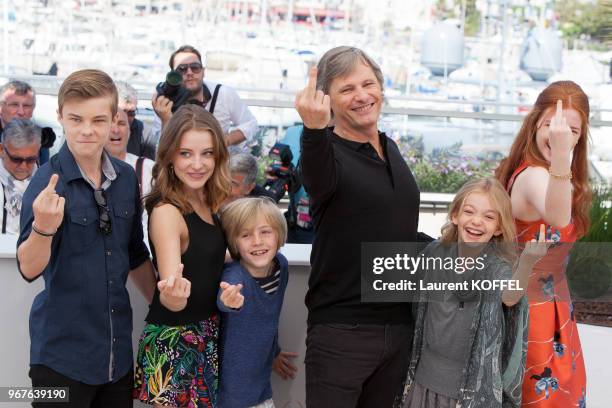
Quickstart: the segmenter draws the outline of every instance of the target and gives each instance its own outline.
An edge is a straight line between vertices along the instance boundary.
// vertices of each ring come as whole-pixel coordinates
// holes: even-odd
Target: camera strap
[[[204,108],[210,99],[210,108],[208,109],[209,113],[214,114],[214,110],[216,105],[218,95],[221,84],[216,85],[212,95],[208,87],[204,82],[203,85],[204,102],[203,106]]]
[[[212,97],[209,111],[212,115],[214,112],[214,111],[218,95],[221,84],[217,84],[215,87]]]
[[[3,192],[3,203],[2,207],[3,211],[2,230],[1,232],[2,234],[6,234],[6,228],[8,213],[6,209],[6,194],[4,190],[4,188],[6,187],[2,186]]]
[[[145,157],[141,156],[137,159],[136,163],[135,170],[137,177],[140,193],[140,197],[142,197],[143,193],[143,189],[142,185],[143,181],[143,164]]]

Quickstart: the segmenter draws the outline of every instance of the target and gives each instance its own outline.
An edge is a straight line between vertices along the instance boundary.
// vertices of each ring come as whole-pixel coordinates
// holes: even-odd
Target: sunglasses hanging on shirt
[[[110,235],[112,231],[111,221],[105,193],[104,189],[94,189],[94,198],[98,207],[99,217],[99,228],[102,233],[106,235]]]

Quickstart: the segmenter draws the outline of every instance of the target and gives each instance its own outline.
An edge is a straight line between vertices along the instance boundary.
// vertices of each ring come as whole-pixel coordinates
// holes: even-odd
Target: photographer
[[[251,154],[245,153],[238,153],[230,156],[230,168],[232,187],[230,195],[226,202],[227,203],[243,197],[254,197],[265,196],[275,199],[272,195],[262,187],[256,184],[256,180],[258,171],[257,162],[255,158]]]
[[[277,142],[269,151],[268,157],[271,161],[266,171],[266,182],[263,188],[277,203],[289,192],[290,197],[295,191],[301,187],[301,183],[298,178],[296,168],[293,162],[293,155],[290,146],[286,144]]]
[[[192,46],[183,45],[171,55],[169,63],[170,69],[182,75],[182,85],[190,94],[190,98],[187,103],[198,103],[212,114],[219,122],[226,136],[227,145],[235,145],[252,139],[257,130],[257,121],[248,108],[235,91],[227,86],[203,80],[205,71],[200,52]],[[153,107],[161,123],[157,119],[154,124],[160,130],[172,115],[173,108],[177,108],[171,99],[156,92],[152,100]]]
[[[299,170],[299,143],[302,126],[294,126],[289,128],[281,143],[276,143],[271,149],[269,153],[271,164],[266,171],[267,181],[263,189],[278,203],[287,193],[289,197],[289,202],[285,216],[288,227],[287,243],[313,243],[314,231],[312,223],[309,197],[302,186],[301,177]],[[293,152],[298,153],[295,157]]]
[[[294,173],[295,181],[293,188],[289,188],[289,204],[288,209],[285,215],[288,225],[288,233],[287,242],[309,244],[313,242],[314,238],[314,231],[312,219],[312,212],[310,204],[310,197],[306,192],[302,184],[299,161],[300,153],[300,142],[303,126],[301,125],[296,125],[288,128],[281,142],[289,147],[293,155],[291,162],[295,169]]]

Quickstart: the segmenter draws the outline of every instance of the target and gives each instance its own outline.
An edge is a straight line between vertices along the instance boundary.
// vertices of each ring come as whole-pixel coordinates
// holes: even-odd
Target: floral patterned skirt
[[[218,357],[217,348],[219,328],[219,317],[215,315],[208,319],[197,323],[180,326],[170,326],[151,324],[146,325],[139,342],[135,373],[134,398],[146,403],[184,407],[202,407],[211,408],[216,407],[218,384]]]

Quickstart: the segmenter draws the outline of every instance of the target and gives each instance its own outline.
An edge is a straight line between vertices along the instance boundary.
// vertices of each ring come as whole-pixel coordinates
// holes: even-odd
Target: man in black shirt
[[[365,242],[416,242],[419,210],[419,189],[396,144],[377,128],[383,99],[383,77],[378,65],[361,50],[351,47],[338,47],[328,51],[311,71],[308,86],[296,96],[296,108],[304,123],[301,145],[301,160],[303,184],[310,196],[315,227],[315,236],[311,257],[312,268],[306,302],[309,313],[306,358],[306,401],[308,407],[391,407],[407,371],[413,329],[409,303],[361,303],[360,258],[361,244]],[[333,118],[335,127],[327,127]]]

